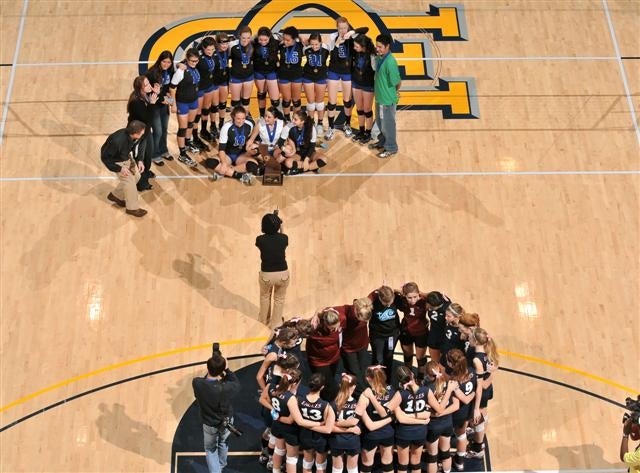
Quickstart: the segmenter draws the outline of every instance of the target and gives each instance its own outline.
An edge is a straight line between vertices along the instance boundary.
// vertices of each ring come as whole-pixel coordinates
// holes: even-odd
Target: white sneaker
[[[318,137],[321,137],[324,133],[324,128],[322,124],[320,123],[316,125],[316,132]]]
[[[221,180],[225,177],[224,176],[216,172],[214,172],[210,177],[210,181],[211,179],[214,183],[215,182],[219,180]]]
[[[351,137],[353,134],[353,132],[349,124],[345,124],[343,130],[344,133],[346,137]]]
[[[246,172],[244,173],[243,173],[241,178],[240,180],[243,184],[251,186],[252,185],[254,181],[254,177],[253,174]]]
[[[333,128],[329,128],[326,132],[324,136],[325,140],[329,141],[330,140],[333,138],[334,132]]]

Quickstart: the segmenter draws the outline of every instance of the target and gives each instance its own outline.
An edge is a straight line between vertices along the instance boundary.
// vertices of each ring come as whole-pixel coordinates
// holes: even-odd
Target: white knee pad
[[[276,441],[275,435],[274,437],[272,433],[271,435],[270,433],[268,441],[270,445],[274,445]]]
[[[359,473],[359,471],[358,467],[353,467],[355,468],[347,468],[347,473]]]
[[[312,469],[314,464],[314,460],[308,461],[307,461],[303,459],[302,463],[303,469],[306,469],[310,470]],[[287,462],[288,464],[288,459]]]
[[[286,459],[286,464],[291,465],[297,465],[298,461],[298,457],[297,456],[293,457],[287,456]]]
[[[277,468],[273,467],[272,469],[272,473],[281,473],[281,469],[279,468]]]
[[[457,436],[457,440],[459,441],[463,441],[467,440],[467,436],[466,433],[464,433],[459,436]]]
[[[316,110],[316,104],[312,102],[308,103],[307,102],[306,108],[307,112],[312,112]]]
[[[343,468],[338,468],[334,466],[333,468],[332,466],[332,473],[343,473]]]
[[[315,110],[319,111],[323,111],[325,109],[325,105],[324,102],[316,102],[315,105]]]
[[[316,463],[316,471],[325,471],[327,467],[327,462],[326,460],[322,463]]]
[[[278,447],[274,448],[274,455],[280,456],[282,457],[286,455],[286,449],[282,448],[276,448]]]
[[[478,433],[482,432],[486,429],[485,428],[484,422],[480,422],[475,428],[475,432]]]

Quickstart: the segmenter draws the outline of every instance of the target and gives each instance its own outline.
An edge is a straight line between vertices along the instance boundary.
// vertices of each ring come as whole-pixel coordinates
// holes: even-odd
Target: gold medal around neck
[[[246,69],[247,68],[247,64],[243,64],[243,69]]]
[[[316,73],[318,72],[318,69],[316,68],[314,68],[313,72]]]

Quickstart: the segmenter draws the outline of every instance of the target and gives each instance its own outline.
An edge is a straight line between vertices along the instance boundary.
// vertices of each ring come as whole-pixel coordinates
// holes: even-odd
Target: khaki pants
[[[265,323],[271,323],[278,325],[282,322],[285,297],[287,288],[289,284],[289,275],[288,271],[272,272],[261,272],[259,274],[260,296],[260,307],[259,320]],[[271,308],[271,301],[273,293],[273,311]]]
[[[118,163],[123,166],[128,166],[131,174],[127,176],[122,176],[121,173],[117,173],[119,183],[113,193],[118,199],[125,200],[127,210],[137,210],[139,207],[139,196],[136,185],[140,178],[139,170],[136,161],[132,159],[126,162]]]

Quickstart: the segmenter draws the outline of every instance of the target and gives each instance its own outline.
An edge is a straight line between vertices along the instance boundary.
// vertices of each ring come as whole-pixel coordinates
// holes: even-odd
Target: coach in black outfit
[[[233,414],[232,400],[239,394],[241,387],[237,377],[227,366],[226,360],[218,351],[207,362],[207,376],[194,378],[192,384],[195,397],[200,409],[201,420],[203,425],[204,441],[204,446],[209,473],[220,473],[227,463],[229,429],[225,423],[232,422]]]

